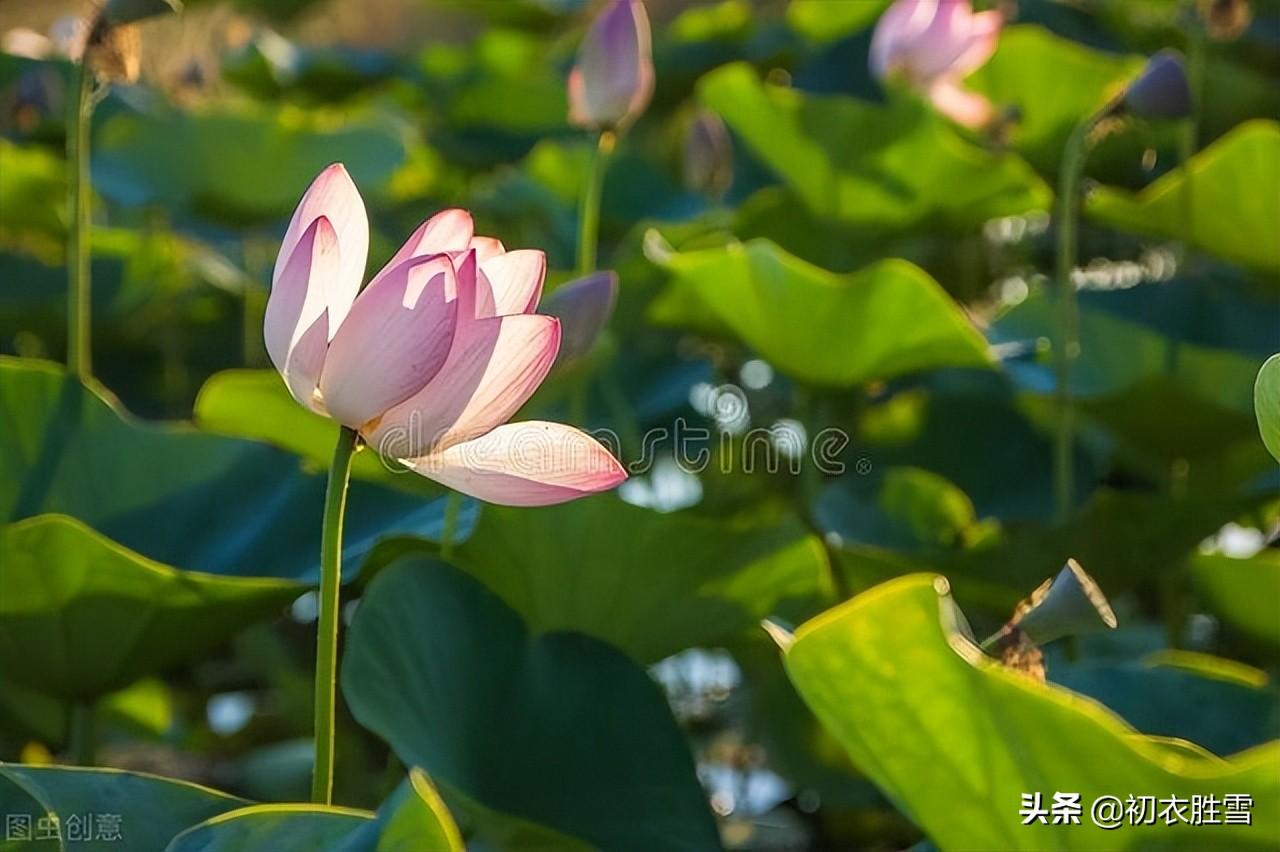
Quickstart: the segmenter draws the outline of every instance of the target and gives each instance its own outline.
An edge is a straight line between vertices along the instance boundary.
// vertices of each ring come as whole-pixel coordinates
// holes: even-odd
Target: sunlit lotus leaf
[[[233,577],[182,571],[144,558],[65,516],[43,515],[0,528],[0,635],[0,676],[67,700],[88,700],[123,687],[143,676],[201,656],[243,627],[280,610],[306,587],[289,580]]]
[[[1180,240],[1214,256],[1273,274],[1280,272],[1280,240],[1276,240],[1275,223],[1280,220],[1280,194],[1262,188],[1280,186],[1280,123],[1258,120],[1242,124],[1192,158],[1189,176],[1180,169],[1169,172],[1136,194],[1102,186],[1087,198],[1085,215],[1101,224],[1158,238]]]
[[[944,366],[983,367],[989,363],[984,340],[962,311],[930,276],[909,262],[888,259],[848,275],[830,273],[789,254],[767,240],[753,240],[745,244],[672,254],[663,261],[674,277],[673,290],[690,292],[705,309],[764,357],[795,378],[821,385],[850,386]],[[662,317],[680,323],[680,308],[658,308]]]
[[[699,82],[699,100],[720,114],[756,157],[776,172],[820,217],[883,231],[923,227],[968,231],[993,217],[1019,214],[1046,208],[1052,193],[1026,162],[1011,154],[993,154],[961,138],[957,131],[923,104],[905,100],[886,106],[839,96],[810,95],[761,81],[749,65],[733,64],[715,70]]]
[[[29,816],[32,840],[0,835],[0,849],[4,852],[53,852],[67,848],[58,840],[34,840],[40,818],[58,817],[61,837],[73,823],[81,831],[89,814],[96,824],[89,826],[90,836],[104,840],[77,844],[86,849],[162,850],[173,837],[190,825],[248,804],[245,800],[194,784],[151,775],[108,769],[25,765],[0,762],[0,814]]]
[[[1253,796],[1252,825],[1213,825],[1215,849],[1263,849],[1280,830],[1280,781],[1274,772],[1278,743],[1272,743],[1224,760],[1183,741],[1143,737],[1096,702],[1007,670],[983,654],[960,631],[963,618],[939,576],[914,574],[883,584],[801,626],[784,652],[787,670],[805,700],[862,770],[942,849],[1077,850],[1174,849],[1197,844],[1206,828],[1187,824],[1123,825],[1109,832],[1088,819],[1092,804],[1100,796],[1120,796],[1122,820],[1124,795],[1180,796],[1241,793]],[[1039,793],[1046,804],[1060,791],[1079,793],[1085,810],[1080,825],[1023,824],[1019,811],[1025,794]]]

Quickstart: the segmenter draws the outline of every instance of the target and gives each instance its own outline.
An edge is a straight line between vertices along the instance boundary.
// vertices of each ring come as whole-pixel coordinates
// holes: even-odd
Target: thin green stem
[[[68,745],[73,764],[80,766],[90,766],[94,764],[96,749],[95,745],[94,716],[92,705],[87,703],[75,703],[69,708],[68,727]]]
[[[451,490],[446,501],[445,512],[440,542],[440,557],[446,560],[452,557],[454,550],[456,533],[462,500],[462,496],[459,492]]]
[[[1054,362],[1057,417],[1054,441],[1054,465],[1055,517],[1059,523],[1069,518],[1074,498],[1073,470],[1074,406],[1070,385],[1073,361],[1079,356],[1078,305],[1073,273],[1076,265],[1079,189],[1089,145],[1089,136],[1096,123],[1096,118],[1091,118],[1075,128],[1067,142],[1060,169],[1058,193],[1056,201],[1057,235],[1055,281],[1057,292],[1054,326],[1055,338],[1052,349]]]
[[[91,351],[90,212],[91,182],[89,166],[90,131],[93,108],[93,70],[83,63],[74,67],[76,94],[71,104],[66,133],[69,170],[68,189],[68,205],[70,220],[67,247],[68,293],[68,368],[72,374],[87,379],[91,374]]]
[[[616,137],[611,131],[603,131],[599,135],[589,168],[586,182],[584,186],[579,209],[578,250],[578,275],[585,275],[596,270],[599,222],[603,183],[607,164],[616,142]]]
[[[342,532],[350,474],[354,454],[357,448],[357,432],[346,427],[341,427],[330,468],[323,515],[316,669],[314,687],[314,762],[311,797],[313,803],[331,805],[334,773],[336,686],[341,570]]]
[[[1190,163],[1199,147],[1200,122],[1204,99],[1206,52],[1206,39],[1202,24],[1194,16],[1189,27],[1187,69],[1192,108],[1190,116],[1182,122],[1178,136],[1179,160],[1183,178],[1180,200],[1183,218],[1184,236],[1182,253],[1184,262],[1188,253],[1194,226],[1193,179]]]

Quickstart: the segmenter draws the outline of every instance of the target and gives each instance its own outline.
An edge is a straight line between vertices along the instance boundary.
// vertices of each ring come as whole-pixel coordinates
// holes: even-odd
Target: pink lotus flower
[[[507,251],[497,239],[474,235],[471,214],[459,209],[444,210],[421,225],[363,291],[360,287],[368,250],[368,221],[363,203],[344,166],[335,163],[320,174],[304,194],[287,229],[276,264],[263,327],[268,353],[296,401],[357,431],[379,453],[452,488],[490,502],[525,506],[554,504],[613,487],[627,477],[620,463],[594,439],[569,425],[546,422],[507,423],[548,374],[560,346],[560,325],[557,319],[535,313],[545,276],[545,255],[533,250]]]
[[[873,36],[870,52],[870,69],[881,80],[902,80],[908,85],[925,93],[937,109],[958,123],[971,127],[981,127],[991,120],[994,111],[988,99],[961,87],[961,79],[987,62],[996,48],[1003,15],[997,11],[973,12],[969,0],[897,0],[880,18]]]
[[[654,81],[649,24],[643,3],[639,0],[611,0],[610,4],[592,23],[581,46],[579,58],[569,77],[570,122],[589,129],[621,130],[632,123],[646,108],[652,96]]]

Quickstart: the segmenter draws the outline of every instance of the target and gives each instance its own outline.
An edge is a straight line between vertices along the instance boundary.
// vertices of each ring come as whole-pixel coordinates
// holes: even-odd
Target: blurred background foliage
[[[649,0],[658,88],[652,106],[622,140],[603,191],[601,265],[618,271],[618,305],[605,335],[585,357],[561,366],[528,410],[621,435],[625,462],[642,455],[641,434],[678,423],[710,429],[704,471],[683,470],[669,440],[619,492],[544,511],[465,506],[466,539],[446,565],[434,545],[444,520],[440,489],[359,458],[347,527],[348,641],[337,801],[376,810],[380,826],[430,798],[404,783],[404,766],[422,766],[437,785],[474,848],[897,849],[944,837],[980,837],[970,818],[925,771],[950,747],[918,743],[943,731],[960,755],[978,747],[1039,749],[1027,774],[1001,776],[1000,790],[1077,777],[1092,760],[1138,785],[1160,761],[1149,742],[1130,742],[1114,717],[1056,695],[1009,695],[938,644],[932,587],[906,580],[846,613],[863,639],[852,650],[817,632],[787,653],[787,671],[758,622],[767,615],[793,625],[873,585],[907,573],[942,573],[974,627],[997,629],[1012,607],[1070,556],[1096,577],[1111,598],[1122,626],[1050,651],[1048,679],[1099,701],[1142,734],[1182,738],[1222,758],[1274,739],[1280,731],[1279,468],[1265,451],[1253,416],[1253,376],[1280,349],[1280,2],[1252,0],[1250,25],[1235,39],[1206,41],[1191,204],[1181,192],[1177,129],[1134,121],[1111,131],[1088,160],[1081,259],[1081,356],[1072,384],[1083,422],[1072,455],[1077,503],[1064,523],[1052,511],[1049,279],[1055,223],[1049,216],[1066,136],[1164,46],[1189,49],[1202,20],[1176,0],[1000,0],[1011,22],[994,57],[967,84],[988,96],[1005,118],[989,133],[956,128],[918,102],[887,98],[866,70],[879,0]],[[583,0],[189,0],[183,14],[138,24],[142,79],[113,89],[97,109],[92,140],[95,370],[101,384],[81,385],[52,364],[65,356],[67,61],[0,53],[0,759],[43,764],[66,756],[69,707],[96,705],[100,764],[206,783],[246,800],[305,800],[321,478],[337,429],[293,405],[268,367],[260,326],[279,236],[308,180],[329,162],[343,161],[364,193],[373,227],[372,265],[420,220],[452,205],[472,209],[480,232],[541,249],[553,288],[571,278],[579,197],[592,143],[568,125],[564,82],[589,12]],[[752,464],[760,426],[781,447],[809,446],[829,427],[843,430],[842,476]],[[708,109],[726,122],[732,143],[730,183],[689,182],[685,134]],[[138,792],[136,821],[167,813],[173,830],[243,804],[173,786]],[[60,0],[0,1],[0,35],[16,27],[44,31],[88,5]],[[103,779],[81,778],[78,786],[0,772],[0,805],[45,784],[44,805],[72,810]],[[873,786],[857,759],[892,764],[921,782],[908,790]],[[316,837],[355,837],[373,814],[315,817]],[[1010,818],[1018,805],[990,794],[991,822]],[[912,707],[896,706],[886,683],[912,683]],[[847,739],[876,738],[873,759]]]

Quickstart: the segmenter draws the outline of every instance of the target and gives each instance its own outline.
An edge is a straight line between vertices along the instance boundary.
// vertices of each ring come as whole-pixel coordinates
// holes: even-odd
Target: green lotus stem
[[[88,703],[75,703],[69,708],[68,723],[68,746],[73,764],[81,766],[91,766],[95,762],[94,719],[93,706]]]
[[[1184,223],[1184,254],[1194,227],[1193,180],[1190,162],[1198,150],[1201,115],[1204,101],[1206,54],[1206,39],[1202,23],[1193,19],[1188,29],[1187,58],[1186,62],[1188,81],[1191,94],[1191,113],[1179,129],[1178,148],[1179,161],[1182,169],[1183,181],[1180,201]]]
[[[453,556],[457,526],[462,501],[462,497],[459,492],[451,490],[447,498],[439,549],[441,558],[447,560]]]
[[[72,101],[67,123],[68,209],[70,218],[67,248],[68,292],[68,368],[73,375],[83,378],[91,377],[91,344],[90,213],[91,182],[89,164],[90,130],[93,108],[93,89],[94,73],[85,61],[74,67],[76,95]]]
[[[599,135],[589,168],[587,180],[584,186],[579,211],[578,248],[578,275],[585,275],[596,270],[598,235],[603,182],[607,164],[616,142],[616,137],[611,131],[603,131]]]
[[[1070,514],[1074,496],[1072,453],[1074,434],[1074,405],[1070,388],[1072,364],[1079,354],[1078,307],[1076,290],[1072,277],[1076,262],[1079,203],[1079,188],[1089,147],[1089,136],[1100,117],[1096,115],[1077,125],[1067,141],[1060,170],[1058,193],[1056,200],[1057,235],[1055,280],[1057,296],[1053,323],[1055,338],[1052,349],[1056,381],[1055,388],[1057,419],[1054,440],[1054,469],[1055,516],[1058,522],[1064,522]]]
[[[330,468],[323,515],[316,669],[314,687],[314,761],[311,796],[312,803],[331,805],[334,771],[336,685],[341,573],[342,532],[351,467],[357,444],[357,431],[341,427]]]

